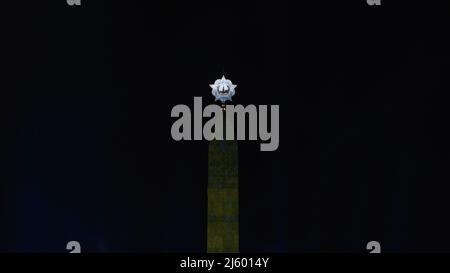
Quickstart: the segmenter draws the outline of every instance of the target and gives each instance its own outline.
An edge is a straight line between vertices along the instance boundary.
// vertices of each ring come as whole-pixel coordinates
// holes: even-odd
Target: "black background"
[[[449,153],[447,129],[448,49],[448,7],[428,2],[384,1],[381,7],[369,7],[365,1],[317,1],[299,4],[247,2],[169,3],[162,1],[83,1],[82,7],[68,7],[66,1],[48,1],[22,1],[13,7],[10,31],[13,43],[12,75],[5,81],[13,83],[3,93],[1,158],[3,162],[1,175],[0,250],[8,252],[64,252],[67,241],[78,240],[85,252],[206,252],[206,234],[207,142],[174,142],[170,135],[172,107],[178,104],[192,105],[194,96],[202,96],[205,104],[214,102],[208,85],[223,74],[237,84],[235,104],[280,104],[280,148],[274,152],[259,152],[259,142],[240,142],[240,252],[364,252],[367,241],[378,240],[385,252],[437,252],[450,250],[448,210]]]

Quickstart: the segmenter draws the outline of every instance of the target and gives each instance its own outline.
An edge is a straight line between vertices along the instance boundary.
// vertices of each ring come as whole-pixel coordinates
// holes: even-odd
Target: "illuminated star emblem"
[[[235,94],[235,89],[238,85],[233,85],[231,81],[227,79],[226,79],[224,75],[221,79],[216,80],[214,84],[209,84],[212,89],[212,95],[214,95],[216,101],[219,100],[223,103],[224,103],[228,100],[232,101],[232,96],[236,95]]]

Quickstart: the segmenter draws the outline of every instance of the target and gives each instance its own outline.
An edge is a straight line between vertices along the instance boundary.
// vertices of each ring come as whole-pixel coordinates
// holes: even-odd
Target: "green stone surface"
[[[209,146],[208,171],[208,204],[207,253],[235,253],[239,252],[239,214],[238,169],[238,146],[236,141],[224,141],[216,140],[210,142]]]

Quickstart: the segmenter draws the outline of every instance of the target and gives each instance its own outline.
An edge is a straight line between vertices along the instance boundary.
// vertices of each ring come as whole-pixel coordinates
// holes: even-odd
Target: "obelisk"
[[[239,252],[239,207],[238,174],[238,145],[236,140],[213,140],[209,143],[208,164],[208,187],[207,191],[208,205],[207,238],[207,253],[235,253]],[[224,120],[225,122],[225,106],[224,102],[231,99],[235,92],[235,86],[223,76],[222,79],[217,80],[214,85],[210,85],[213,89],[213,95],[222,102]],[[225,137],[227,128],[225,124],[223,132]]]

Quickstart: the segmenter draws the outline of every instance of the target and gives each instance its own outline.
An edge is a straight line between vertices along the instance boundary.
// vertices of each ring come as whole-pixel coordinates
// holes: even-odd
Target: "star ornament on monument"
[[[221,79],[216,80],[214,84],[209,84],[212,89],[212,94],[215,98],[215,101],[219,101],[218,100],[222,102],[222,108],[226,107],[225,106],[225,102],[229,100],[230,101],[232,101],[232,98],[235,94],[235,89],[238,85],[234,85],[231,81],[227,79],[226,79],[224,75]]]

